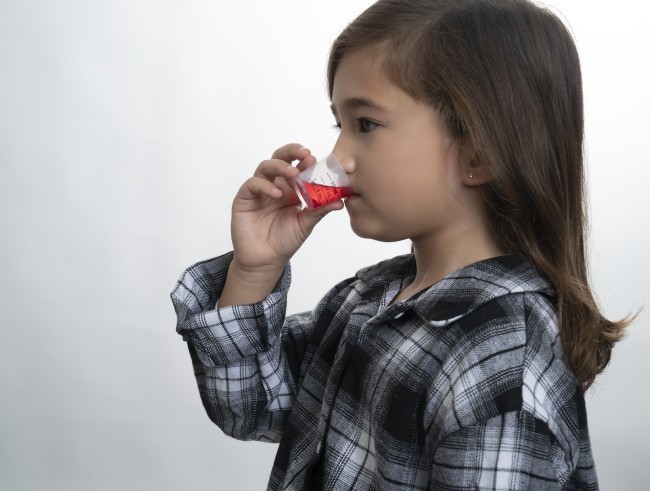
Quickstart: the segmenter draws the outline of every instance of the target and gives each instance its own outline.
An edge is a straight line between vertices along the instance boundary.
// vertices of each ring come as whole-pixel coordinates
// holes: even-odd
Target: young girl
[[[345,201],[352,229],[360,236],[383,241],[412,240],[412,252],[363,269],[331,289],[312,312],[285,317],[290,259],[323,216],[344,206],[341,200],[313,211],[302,209],[289,181],[316,159],[298,144],[285,145],[260,166],[235,196],[232,211],[233,252],[189,267],[172,293],[180,333],[188,344],[203,402],[212,421],[234,438],[280,442],[268,489],[597,489],[597,481],[590,446],[583,393],[605,367],[626,322],[610,322],[600,314],[589,288],[585,256],[582,93],[578,55],[567,29],[555,15],[525,0],[380,0],[359,16],[333,43],[328,69],[331,106],[340,134],[333,152],[342,161],[355,193]]]

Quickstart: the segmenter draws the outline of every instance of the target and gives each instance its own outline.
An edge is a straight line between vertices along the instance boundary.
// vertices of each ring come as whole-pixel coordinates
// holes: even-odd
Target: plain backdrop
[[[335,140],[325,82],[325,65],[330,44],[344,26],[370,4],[370,0],[277,1],[167,0],[0,0],[0,485],[0,490],[106,490],[265,489],[276,446],[228,439],[205,415],[198,395],[186,346],[177,334],[169,293],[185,266],[230,250],[230,205],[235,192],[260,161],[285,142],[303,142],[318,156],[328,153]],[[648,303],[648,132],[650,72],[647,54],[650,38],[639,2],[557,0],[550,3],[571,26],[582,59],[586,110],[586,146],[592,222],[590,248],[594,289],[606,315],[619,318]],[[643,311],[587,398],[592,442],[603,490],[648,489],[647,472],[650,354],[647,313]],[[333,285],[362,267],[409,249],[408,243],[382,244],[357,238],[349,229],[347,213],[329,214],[294,260],[294,286],[289,299],[290,313],[308,309]]]

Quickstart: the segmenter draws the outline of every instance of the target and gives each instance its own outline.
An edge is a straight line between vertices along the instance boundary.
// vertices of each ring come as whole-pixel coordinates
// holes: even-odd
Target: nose
[[[340,137],[332,151],[339,161],[347,174],[353,174],[356,168],[356,163],[352,152],[343,145]]]

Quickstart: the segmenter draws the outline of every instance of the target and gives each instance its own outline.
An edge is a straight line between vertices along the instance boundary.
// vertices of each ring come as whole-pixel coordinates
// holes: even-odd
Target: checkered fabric
[[[273,293],[257,304],[215,308],[232,257],[232,253],[194,265],[183,273],[171,295],[178,317],[177,330],[188,343],[202,401],[210,418],[227,434],[239,439],[279,442],[268,490],[331,490],[598,489],[581,386],[564,362],[558,335],[554,290],[529,263],[517,256],[504,256],[475,263],[459,270],[410,299],[392,304],[392,299],[414,279],[416,265],[412,255],[400,256],[365,269],[331,289],[313,311],[284,317],[291,272],[288,266]]]

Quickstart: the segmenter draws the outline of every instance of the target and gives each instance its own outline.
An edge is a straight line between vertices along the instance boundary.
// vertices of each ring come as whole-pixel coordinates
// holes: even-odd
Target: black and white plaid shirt
[[[397,257],[361,271],[332,288],[312,312],[284,317],[291,272],[288,267],[273,293],[261,303],[215,309],[233,253],[193,265],[180,278],[171,296],[178,316],[177,330],[188,343],[202,400],[210,418],[227,434],[239,439],[280,442],[269,485],[271,490],[468,489],[598,489],[591,451],[582,388],[564,363],[558,335],[553,290],[529,263],[516,256],[505,256],[475,263],[457,271],[411,299],[391,304],[391,300],[415,277],[415,263],[412,255]]]

